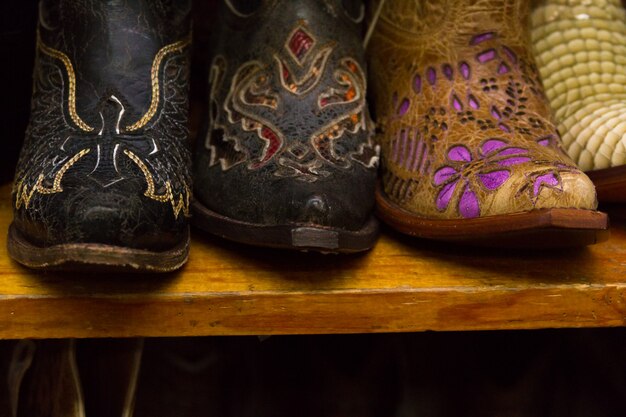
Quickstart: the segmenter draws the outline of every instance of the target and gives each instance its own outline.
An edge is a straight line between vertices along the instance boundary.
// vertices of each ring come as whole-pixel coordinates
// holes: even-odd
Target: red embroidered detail
[[[267,145],[264,154],[258,162],[252,164],[251,167],[253,169],[257,169],[261,167],[267,163],[276,153],[282,146],[282,142],[277,133],[267,126],[263,126],[261,130],[261,135],[262,139],[266,141]]]
[[[294,32],[289,41],[288,46],[290,50],[296,58],[301,62],[310,50],[313,45],[314,41],[312,37],[307,34],[303,29],[299,28]]]

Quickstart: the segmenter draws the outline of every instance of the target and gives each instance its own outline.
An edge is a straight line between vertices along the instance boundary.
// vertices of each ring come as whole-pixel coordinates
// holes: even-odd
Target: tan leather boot
[[[568,153],[590,177],[598,187],[598,196],[601,202],[626,202],[626,10],[620,0],[601,0],[592,2],[583,0],[543,0],[533,9],[531,22],[533,46],[548,98],[555,111],[555,117]]]
[[[375,112],[380,129],[379,140],[382,148],[383,176],[377,195],[378,212],[384,220],[402,232],[428,238],[521,246],[565,246],[591,244],[601,239],[607,226],[607,216],[597,212],[594,186],[563,150],[529,47],[527,26],[528,4],[523,0],[387,0],[379,10],[380,2],[372,8],[380,12],[369,46],[370,66]]]

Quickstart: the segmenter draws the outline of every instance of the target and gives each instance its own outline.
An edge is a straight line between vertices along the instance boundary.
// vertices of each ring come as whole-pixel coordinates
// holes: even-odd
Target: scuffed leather
[[[152,117],[139,129],[129,128],[150,111],[154,90],[150,79],[155,56],[165,46],[190,37],[189,0],[130,0],[122,2],[87,0],[43,0],[40,5],[39,37],[30,123],[18,165],[13,193],[15,226],[32,242],[43,246],[65,243],[99,243],[154,250],[166,249],[178,244],[186,237],[188,204],[191,185],[187,127],[189,66],[186,46],[166,54],[158,69],[158,106]],[[67,56],[75,72],[75,107],[77,116],[70,115],[71,82],[67,67],[60,54]],[[77,124],[80,119],[90,130]],[[150,192],[150,178],[154,189]]]
[[[354,230],[360,229],[371,215],[378,155],[372,139],[373,127],[369,118],[365,101],[366,86],[360,29],[362,2],[267,0],[253,12],[246,15],[236,8],[238,2],[223,2],[214,48],[211,81],[209,125],[206,134],[199,138],[194,168],[195,198],[211,210],[233,219],[265,225],[308,224]],[[317,135],[339,125],[337,138],[318,141]],[[341,3],[356,3],[347,8]],[[352,83],[354,95],[347,90]],[[293,51],[289,52],[290,39]]]
[[[595,209],[597,204],[593,185],[563,150],[529,47],[527,26],[528,6],[526,0],[497,0],[485,1],[463,0],[395,0],[386,1],[368,49],[375,112],[381,133],[378,138],[382,148],[383,185],[386,196],[397,205],[419,216],[450,219],[497,215],[543,208],[570,208]]]

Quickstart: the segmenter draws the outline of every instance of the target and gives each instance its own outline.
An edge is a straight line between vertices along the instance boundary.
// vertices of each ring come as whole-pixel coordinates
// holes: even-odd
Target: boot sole
[[[61,244],[48,247],[43,247],[31,244],[12,223],[9,228],[7,248],[9,255],[20,264],[35,269],[98,272],[152,272],[156,273],[169,272],[179,269],[188,259],[190,237],[188,231],[183,243],[172,249],[158,252],[102,244],[88,243]]]
[[[192,224],[202,230],[232,241],[251,245],[305,251],[315,251],[325,253],[349,253],[365,251],[371,249],[376,242],[379,232],[379,224],[373,214],[362,229],[356,231],[306,224],[265,225],[240,221],[219,214],[209,209],[197,201],[192,201],[192,207],[193,213]]]
[[[590,245],[605,241],[609,238],[608,217],[605,213],[590,210],[557,208],[551,209],[540,209],[532,211],[460,220],[436,219],[421,217],[405,210],[390,202],[379,187],[376,193],[376,213],[383,221],[402,233],[422,238],[470,244],[478,246],[536,249],[543,248],[564,248]]]

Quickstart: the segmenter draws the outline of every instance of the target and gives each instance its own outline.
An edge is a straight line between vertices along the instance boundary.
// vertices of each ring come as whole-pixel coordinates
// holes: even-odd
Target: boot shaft
[[[529,38],[527,24],[529,12],[529,0],[385,0],[381,13],[380,29],[390,36],[412,39],[412,44],[419,43],[419,47],[426,55],[439,56],[466,46],[468,39],[480,33],[493,32],[498,33],[506,43],[513,47],[525,45]],[[375,0],[372,7],[375,11],[381,0]]]
[[[187,0],[134,0],[121,2],[115,1],[81,0],[77,1],[59,0],[41,0],[38,34],[38,52],[54,56],[60,60],[65,55],[75,78],[75,105],[81,119],[89,126],[100,125],[98,106],[103,98],[114,95],[127,104],[123,121],[128,125],[142,117],[149,110],[153,96],[152,73],[157,70],[155,59],[163,47],[189,37],[190,31],[190,13],[191,2]]]

